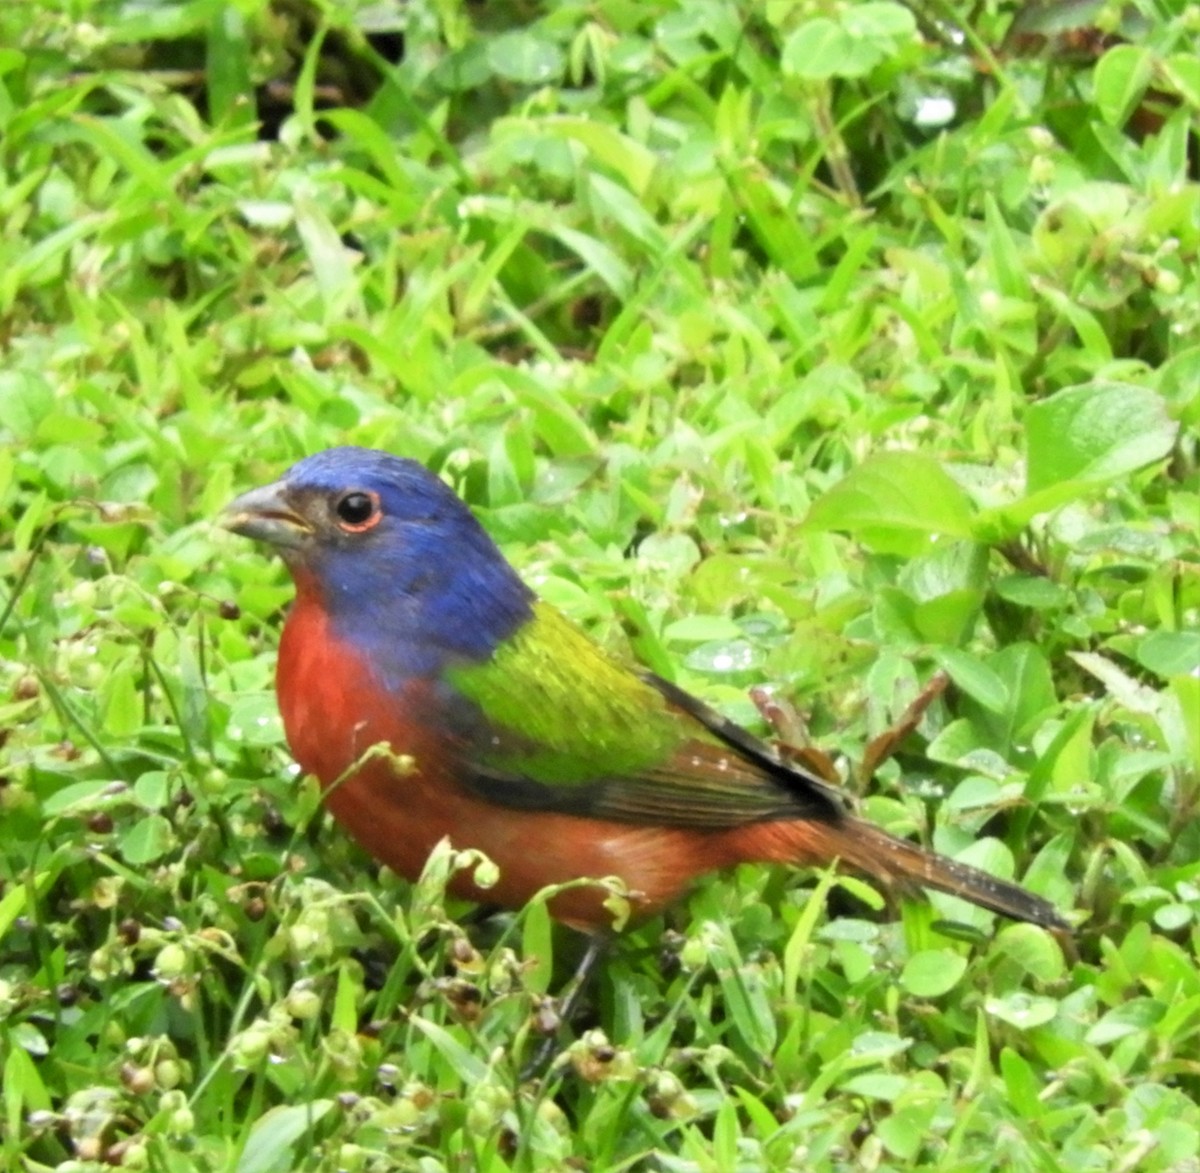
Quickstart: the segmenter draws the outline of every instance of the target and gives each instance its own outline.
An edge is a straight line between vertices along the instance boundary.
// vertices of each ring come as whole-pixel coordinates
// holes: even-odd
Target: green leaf
[[[933,642],[958,643],[968,636],[970,624],[982,602],[989,556],[987,546],[973,542],[948,542],[939,544],[933,551],[909,562],[898,577],[898,584],[919,604],[914,614],[919,626],[929,625],[931,629],[927,636]],[[934,634],[934,619],[939,634]]]
[[[1173,53],[1162,61],[1161,68],[1164,81],[1178,92],[1187,104],[1194,108],[1200,107],[1200,60],[1194,52]]]
[[[601,163],[617,172],[634,195],[643,196],[653,176],[658,163],[656,155],[642,144],[611,126],[584,118],[565,116],[558,116],[544,120],[538,124],[542,131],[580,143]]]
[[[1160,677],[1167,678],[1178,675],[1194,674],[1200,671],[1200,632],[1192,631],[1169,632],[1157,631],[1146,636],[1137,644],[1136,657],[1141,665]]]
[[[57,878],[65,863],[66,852],[60,849],[52,862],[52,866],[40,871],[32,881],[11,885],[0,900],[0,942],[6,936],[19,916],[25,913],[31,895],[40,896]]]
[[[1195,762],[1200,761],[1200,679],[1195,675],[1173,677],[1170,688],[1172,694],[1178,702],[1184,729],[1184,741],[1191,761]]]
[[[1030,994],[1024,991],[1019,990],[986,999],[985,1010],[988,1015],[998,1019],[1019,1030],[1030,1030],[1050,1022],[1058,1012],[1059,1005],[1058,1000],[1050,997]]]
[[[916,18],[906,6],[886,0],[869,0],[844,8],[841,13],[842,24],[852,36],[882,41],[903,39],[914,36],[917,31]]]
[[[1106,51],[1095,66],[1093,81],[1096,106],[1104,120],[1111,126],[1122,127],[1142,99],[1154,73],[1154,59],[1149,49],[1131,44],[1119,44]]]
[[[1001,683],[1007,700],[999,709],[987,704],[967,689],[963,707],[983,742],[1007,759],[1024,745],[1032,734],[1032,727],[1056,705],[1056,699],[1050,664],[1041,649],[1033,643],[1012,643],[988,657],[985,664]],[[993,702],[998,694],[990,690],[983,694]]]
[[[736,941],[728,926],[714,927],[716,939],[712,943],[712,961],[730,1020],[743,1041],[753,1053],[768,1054],[774,1050],[777,1033],[777,1021],[771,1011],[761,965],[743,960]]]
[[[1048,983],[1060,980],[1066,970],[1062,949],[1052,935],[1045,930],[1029,924],[1011,924],[1004,927],[997,936],[993,949],[1007,957],[1038,982]]]
[[[232,125],[248,125],[256,121],[255,90],[252,78],[252,63],[253,47],[247,34],[245,17],[237,4],[222,4],[214,8],[208,31],[205,74],[209,106],[209,117],[214,124],[223,122]]]
[[[553,234],[567,248],[576,254],[589,270],[595,274],[611,291],[614,295],[623,300],[630,296],[635,284],[632,271],[610,246],[590,235],[583,233],[561,224],[553,230]]]
[[[851,1077],[840,1085],[840,1090],[848,1094],[889,1102],[899,1098],[910,1085],[907,1077],[884,1072],[870,1072]]]
[[[1011,575],[993,582],[993,588],[999,597],[1020,606],[1036,610],[1051,610],[1063,608],[1071,599],[1071,593],[1056,582],[1044,577],[1032,575]]]
[[[15,438],[23,441],[32,440],[41,422],[54,410],[55,402],[54,392],[50,384],[41,376],[32,372],[0,370],[0,427],[10,431]]]
[[[852,40],[842,25],[826,17],[816,17],[798,26],[788,37],[782,49],[781,62],[785,74],[807,80],[821,80],[840,75],[853,50]]]
[[[344,963],[339,967],[333,1008],[330,1019],[331,1029],[352,1035],[358,1027],[358,1005],[361,978],[356,973],[357,967],[349,963]]]
[[[878,551],[913,556],[927,551],[940,537],[970,538],[974,510],[965,493],[934,458],[911,452],[887,452],[874,456],[855,468],[814,503],[804,523],[808,529],[845,531]]]
[[[116,796],[113,791],[113,785],[110,779],[94,779],[69,784],[60,788],[46,797],[41,806],[43,816],[51,817],[66,813],[77,814],[112,804]]]
[[[315,188],[304,187],[293,196],[295,223],[329,318],[342,315],[358,317],[362,312],[359,288],[354,278],[355,255],[345,246]]]
[[[131,826],[120,838],[119,845],[121,853],[126,862],[135,866],[151,863],[159,859],[173,847],[175,838],[171,822],[164,816],[152,813]]]
[[[1097,381],[1065,389],[1031,407],[1027,414],[1027,494],[1030,499],[1044,498],[1056,504],[1082,494],[1082,486],[1111,482],[1169,454],[1178,429],[1167,413],[1162,398],[1146,388],[1124,383]]]
[[[738,640],[743,636],[742,629],[731,619],[724,616],[712,615],[693,615],[674,621],[663,631],[663,638],[669,642],[694,643],[709,641]]]
[[[524,981],[526,988],[537,993],[544,993],[549,989],[553,973],[553,941],[552,924],[547,903],[544,899],[537,899],[530,902],[524,910],[522,929],[522,954],[526,961]]]
[[[1009,694],[1004,682],[994,671],[972,654],[953,648],[939,648],[934,653],[935,661],[944,669],[957,686],[986,708],[996,713],[1004,712],[1008,704]]]
[[[255,1122],[236,1166],[236,1173],[285,1173],[302,1165],[293,1148],[333,1106],[333,1100],[321,1099],[309,1103],[278,1106],[270,1109]]]
[[[1002,1050],[1000,1057],[1000,1067],[1009,1102],[1019,1115],[1028,1120],[1039,1120],[1046,1112],[1040,1097],[1042,1086],[1030,1064],[1018,1053],[1007,1047]]]
[[[482,1060],[455,1038],[443,1027],[419,1015],[413,1014],[408,1022],[426,1036],[456,1074],[469,1085],[479,1083],[487,1077],[488,1069]]]
[[[1109,1011],[1087,1032],[1086,1041],[1094,1046],[1105,1046],[1134,1034],[1149,1030],[1163,1018],[1166,1008],[1162,1002],[1152,998],[1142,997],[1132,999]]]
[[[31,1111],[49,1111],[52,1107],[52,1101],[39,1073],[37,1066],[26,1049],[19,1045],[13,1045],[17,1040],[10,1038],[7,1057],[3,1069],[3,1096],[11,1137],[19,1132],[23,1118]]]
[[[931,1096],[925,1102],[896,1108],[892,1114],[874,1124],[874,1130],[889,1152],[907,1162],[913,1162],[929,1137],[931,1125],[937,1110],[936,1102]]]
[[[104,721],[107,732],[116,737],[129,737],[144,721],[144,708],[139,690],[135,664],[127,660],[118,666],[107,682],[105,701]]]
[[[490,39],[487,50],[489,64],[497,75],[520,84],[535,86],[545,85],[561,77],[565,66],[565,56],[558,45],[529,31],[512,31]]]
[[[724,172],[729,189],[755,238],[772,262],[790,279],[798,282],[810,279],[821,270],[811,236],[797,220],[786,193],[756,162],[740,156],[725,165]]]
[[[797,996],[800,979],[807,964],[810,945],[817,922],[823,911],[837,875],[832,867],[821,874],[817,885],[808,898],[787,941],[783,956],[784,990],[786,996],[794,1000]]]
[[[967,959],[959,954],[943,948],[920,951],[908,959],[900,975],[900,985],[913,996],[929,998],[944,995],[959,982],[967,968]]]

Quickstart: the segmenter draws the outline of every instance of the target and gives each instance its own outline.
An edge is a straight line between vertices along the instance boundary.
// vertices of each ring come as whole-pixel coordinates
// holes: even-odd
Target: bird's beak
[[[220,522],[226,529],[243,536],[287,549],[302,546],[314,531],[312,525],[288,503],[286,485],[282,482],[276,482],[244,493],[231,502],[222,513]]]

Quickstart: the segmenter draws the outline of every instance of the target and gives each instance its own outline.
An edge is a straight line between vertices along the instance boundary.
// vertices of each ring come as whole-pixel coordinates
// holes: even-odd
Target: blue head
[[[302,590],[315,591],[332,620],[335,633],[374,657],[384,671],[418,675],[435,672],[449,658],[487,659],[497,645],[531,617],[532,595],[463,502],[440,480],[417,462],[370,449],[340,446],[320,452],[293,465],[279,481],[239,496],[227,509],[225,523],[232,531],[276,545]]]

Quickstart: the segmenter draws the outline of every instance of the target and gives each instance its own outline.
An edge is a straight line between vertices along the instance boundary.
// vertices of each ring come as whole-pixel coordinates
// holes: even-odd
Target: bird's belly
[[[721,865],[719,837],[711,837],[718,853],[705,850],[705,835],[693,831],[622,824],[550,813],[508,809],[476,799],[454,782],[416,764],[402,777],[381,760],[368,765],[327,795],[332,813],[369,852],[403,876],[415,880],[436,844],[446,837],[455,848],[479,850],[498,867],[497,883],[483,890],[474,883],[472,868],[456,874],[449,889],[459,897],[518,908],[546,887],[588,879],[619,878],[627,892],[632,916],[646,916],[677,900],[696,876]],[[612,926],[615,909],[604,906],[612,893],[610,886],[591,884],[572,887],[554,897],[550,907],[558,919],[582,929],[603,929]]]

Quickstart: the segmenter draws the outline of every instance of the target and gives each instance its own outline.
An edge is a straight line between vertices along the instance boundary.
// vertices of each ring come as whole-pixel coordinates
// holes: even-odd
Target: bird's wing
[[[534,619],[509,639],[487,662],[449,669],[446,682],[466,705],[453,723],[458,733],[461,781],[490,802],[523,809],[549,810],[632,823],[714,829],[767,820],[806,818],[836,820],[846,805],[835,789],[783,761],[774,750],[679,688],[653,675],[635,673],[608,655],[551,606],[537,604]]]

